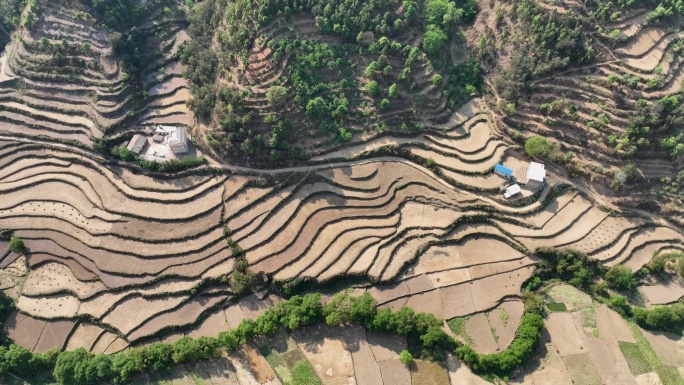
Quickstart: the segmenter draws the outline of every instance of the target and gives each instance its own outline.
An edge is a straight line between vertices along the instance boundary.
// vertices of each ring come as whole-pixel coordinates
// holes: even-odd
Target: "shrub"
[[[544,137],[540,136],[533,136],[525,141],[525,150],[527,154],[533,157],[544,158],[548,158],[554,148],[554,144],[550,141]]]
[[[26,250],[25,247],[23,240],[21,238],[14,236],[12,236],[10,241],[9,244],[9,249],[13,252],[17,254],[24,254]]]
[[[608,303],[609,307],[618,313],[623,316],[630,316],[632,313],[631,307],[628,303],[626,297],[620,295],[610,296]]]
[[[373,96],[377,95],[379,90],[378,85],[376,81],[369,81],[365,86],[365,90],[372,96]]]
[[[605,276],[605,278],[611,288],[622,291],[631,289],[636,286],[636,282],[633,271],[628,267],[624,265],[616,265],[609,269]]]
[[[630,164],[623,167],[621,169],[614,173],[610,186],[614,191],[618,191],[622,190],[624,186],[632,177],[634,173],[634,166]]]
[[[434,86],[439,86],[442,82],[443,79],[441,75],[437,74],[432,77],[432,82]]]
[[[345,130],[347,129],[341,128],[340,128],[338,134],[339,132],[339,136],[338,137],[340,141],[345,142],[351,140],[352,136],[352,132]]]
[[[388,92],[388,96],[393,99],[398,97],[397,85],[396,84],[392,84],[389,88]]]
[[[513,103],[504,103],[502,106],[502,112],[503,112],[508,115],[512,115],[515,114],[516,110],[516,105]]]
[[[668,331],[678,333],[681,331],[684,326],[684,305],[678,303],[670,306],[661,306],[650,309],[646,309],[638,307],[633,308],[634,319],[636,320],[639,325],[648,329],[660,331]]]
[[[406,365],[408,365],[413,359],[413,357],[411,353],[407,350],[402,350],[400,353],[399,358],[402,363]]]
[[[287,89],[282,86],[272,86],[267,90],[266,95],[267,99],[270,105],[275,108],[281,107],[285,103],[287,99]]]

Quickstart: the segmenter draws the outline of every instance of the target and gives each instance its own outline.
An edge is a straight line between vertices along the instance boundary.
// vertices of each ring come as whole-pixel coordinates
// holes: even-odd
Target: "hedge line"
[[[466,364],[471,365],[476,372],[494,375],[506,375],[528,359],[535,350],[543,322],[540,312],[541,306],[528,306],[516,336],[509,348],[500,353],[488,355],[479,354],[469,347],[462,345],[444,332],[441,327],[442,321],[427,313],[415,313],[411,308],[403,307],[395,313],[388,309],[377,311],[375,300],[368,293],[355,297],[342,293],[334,296],[326,305],[322,305],[320,293],[292,297],[267,310],[254,320],[245,319],[233,330],[219,333],[218,337],[182,338],[171,344],[156,343],[144,348],[137,348],[111,355],[93,354],[81,348],[74,351],[61,352],[53,350],[40,354],[33,353],[17,345],[0,346],[0,377],[39,378],[51,377],[61,384],[80,385],[110,383],[120,384],[127,383],[136,375],[149,371],[167,371],[175,364],[190,363],[220,357],[226,353],[234,350],[260,336],[271,335],[281,329],[294,330],[304,326],[323,322],[332,326],[351,324],[362,326],[370,331],[407,335],[414,341],[419,341],[424,352],[441,352],[445,349],[454,351]]]

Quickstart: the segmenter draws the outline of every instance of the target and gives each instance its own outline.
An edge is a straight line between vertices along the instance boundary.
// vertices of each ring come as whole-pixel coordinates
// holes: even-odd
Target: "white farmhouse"
[[[545,165],[540,163],[534,162],[530,162],[529,166],[519,168],[515,174],[516,181],[519,185],[526,186],[527,189],[534,190],[540,187],[545,180],[546,174]]]
[[[172,151],[177,154],[188,153],[188,142],[187,133],[185,128],[181,126],[166,126],[158,125],[155,130],[155,134],[161,134],[169,136],[167,142]]]

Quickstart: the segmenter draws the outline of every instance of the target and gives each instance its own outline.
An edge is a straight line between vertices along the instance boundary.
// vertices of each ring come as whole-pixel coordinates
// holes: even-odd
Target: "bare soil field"
[[[597,241],[589,240],[607,219],[594,226],[577,219],[578,212],[603,213],[571,191],[542,204],[537,201],[524,208],[509,208],[488,198],[454,190],[434,175],[405,162],[370,161],[357,166],[319,170],[317,179],[287,177],[283,189],[242,187],[252,179],[240,176],[220,177],[183,177],[161,180],[130,172],[127,168],[101,169],[91,157],[52,149],[49,154],[56,168],[45,167],[46,175],[34,172],[30,162],[15,163],[16,173],[26,173],[27,180],[11,179],[5,188],[12,206],[0,209],[1,227],[17,229],[42,265],[29,273],[29,279],[20,303],[22,311],[46,317],[73,317],[75,311],[101,318],[117,331],[127,333],[137,328],[136,339],[170,323],[145,321],[168,306],[149,306],[138,318],[112,316],[123,313],[129,295],[173,295],[192,288],[193,283],[207,274],[217,277],[230,273],[228,246],[219,223],[222,215],[227,218],[254,269],[276,272],[279,277],[308,276],[327,279],[353,272],[375,276],[399,283],[394,289],[370,289],[381,305],[394,308],[407,305],[448,318],[489,310],[504,297],[517,294],[535,262],[511,245],[531,239],[543,246],[549,237],[586,240],[592,249],[616,236],[614,230]],[[488,224],[478,222],[451,228],[463,215],[472,215],[472,206],[491,203],[502,215],[514,215],[515,221],[501,223],[507,234]],[[226,324],[235,326],[242,318],[259,314],[266,306],[245,305],[224,312]],[[189,324],[195,316],[209,317],[210,300],[184,315]],[[511,329],[498,323],[495,328],[503,346],[510,342]],[[192,335],[216,335],[211,331],[224,323],[220,320],[201,327]],[[66,289],[82,298],[50,296]],[[79,165],[66,175],[61,161]],[[180,274],[186,278],[176,282],[164,279],[171,274]],[[529,217],[531,228],[515,225]],[[159,240],[175,238],[179,241],[158,245]],[[29,148],[13,150],[12,155],[26,153]],[[124,290],[114,296],[108,293],[111,289]],[[40,205],[41,217],[31,215]],[[189,225],[177,226],[182,217]],[[71,191],[57,196],[53,191]],[[23,217],[11,215],[16,209]],[[665,237],[673,233],[661,230]],[[628,250],[617,249],[623,256]],[[570,220],[570,227],[560,224]],[[34,265],[30,254],[27,263]]]
[[[684,296],[684,285],[681,281],[681,279],[676,278],[671,280],[658,283],[654,285],[641,285],[638,289],[640,294],[645,298],[646,302],[650,305],[667,304],[675,302]]]

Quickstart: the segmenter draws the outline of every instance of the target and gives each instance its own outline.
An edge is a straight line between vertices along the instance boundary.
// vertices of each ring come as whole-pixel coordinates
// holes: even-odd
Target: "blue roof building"
[[[513,176],[513,170],[504,166],[498,163],[495,167],[494,171],[496,174],[507,178]]]

